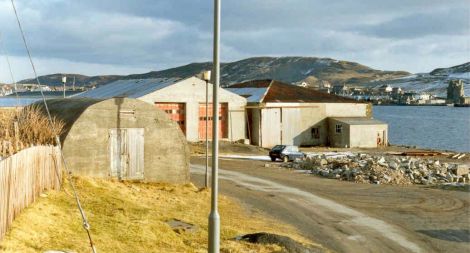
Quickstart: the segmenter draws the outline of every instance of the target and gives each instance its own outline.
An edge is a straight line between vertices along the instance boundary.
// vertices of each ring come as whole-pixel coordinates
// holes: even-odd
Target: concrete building
[[[206,82],[196,77],[192,77],[184,79],[154,79],[122,80],[116,81],[81,94],[80,97],[99,98],[124,97],[135,98],[153,105],[165,111],[172,120],[176,121],[185,135],[188,141],[194,142],[204,140],[206,131],[205,126],[206,117],[205,112],[206,90]],[[236,94],[221,88],[219,90],[219,137],[226,140],[235,141],[241,140],[246,138],[245,126],[246,122],[245,107],[246,103],[246,99]],[[207,117],[209,124],[208,133],[210,139],[212,135],[212,107],[211,103],[212,99],[212,84],[209,83],[209,117]]]
[[[273,80],[257,80],[255,81],[250,81],[230,86],[229,90],[247,98],[248,131],[248,135],[252,144],[264,147],[271,147],[278,144],[299,145],[305,146],[310,145],[328,145],[330,142],[328,117],[359,117],[368,118],[371,114],[371,108],[370,104],[360,102],[350,99],[292,85]],[[373,140],[375,143],[376,139],[374,136]]]
[[[351,148],[356,147],[369,148],[373,148],[381,146],[386,146],[388,143],[388,127],[386,123],[371,118],[357,117],[332,117],[328,119],[329,126],[330,146]]]
[[[103,178],[117,178],[125,180],[139,180],[175,183],[185,183],[189,181],[189,149],[184,136],[178,128],[177,124],[169,119],[165,113],[146,103],[135,99],[117,98],[104,100],[80,98],[81,99],[54,99],[46,101],[52,116],[65,123],[64,131],[61,135],[63,152],[70,169],[74,174]],[[38,101],[37,105],[45,112],[43,104]]]

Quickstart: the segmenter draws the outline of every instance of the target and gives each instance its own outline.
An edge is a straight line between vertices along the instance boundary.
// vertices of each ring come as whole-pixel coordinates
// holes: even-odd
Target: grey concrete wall
[[[330,136],[327,117],[366,117],[368,104],[358,103],[267,103],[259,105],[262,108],[260,120],[257,115],[253,117],[254,126],[256,121],[260,122],[261,131],[259,137],[252,133],[252,144],[268,148],[278,144],[282,144],[304,146],[310,145],[314,146],[321,145],[328,145]],[[319,138],[312,137],[312,128],[318,128],[320,132]],[[349,145],[349,140],[343,144],[339,142],[339,145]],[[283,116],[279,118],[278,114]]]
[[[329,135],[329,145],[333,147],[340,147],[342,148],[347,147],[351,147],[350,142],[351,133],[350,126],[347,124],[343,122],[335,120],[335,119],[330,118],[328,119],[329,131],[328,129]],[[339,124],[343,126],[343,128],[342,133],[336,133],[336,124]]]
[[[146,103],[133,99],[109,99],[93,105],[87,108],[76,121],[71,128],[63,143],[63,152],[72,172],[76,174],[90,176],[108,178],[110,171],[109,128],[144,128],[144,174],[145,180],[158,182],[185,183],[189,181],[189,149],[184,136],[175,122],[171,121],[164,112]],[[134,115],[121,113],[119,111],[135,112]]]
[[[377,147],[377,135],[381,138],[382,143],[387,140],[388,129],[387,125],[350,125],[351,132],[350,141],[350,147],[354,147],[373,148]],[[383,136],[385,131],[385,137]]]
[[[199,141],[199,104],[206,102],[206,84],[203,80],[193,77],[185,79],[175,84],[139,98],[141,100],[153,104],[156,102],[163,102],[186,103],[186,137],[188,141],[194,142]],[[228,103],[228,140],[235,141],[246,138],[246,118],[245,113],[246,99],[236,94],[220,88],[218,95],[220,103]],[[209,84],[209,104],[212,100],[212,84]]]
[[[325,109],[325,117],[366,117],[368,109],[367,110],[368,104],[364,103],[324,103]]]
[[[327,139],[327,127],[323,111],[323,105],[319,104],[309,104],[299,108],[288,108],[286,107],[282,108],[282,114],[283,118],[282,123],[282,144],[295,145],[301,146],[308,145],[322,145],[326,143]],[[312,128],[318,128],[320,131],[319,139],[312,136]]]

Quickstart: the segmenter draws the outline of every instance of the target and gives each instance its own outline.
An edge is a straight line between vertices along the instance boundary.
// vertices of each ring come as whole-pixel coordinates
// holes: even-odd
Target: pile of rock
[[[314,174],[329,178],[333,178],[341,180],[354,181],[360,183],[389,184],[437,184],[457,182],[465,183],[469,181],[469,169],[467,165],[442,163],[438,160],[409,157],[389,156],[374,156],[367,154],[352,154],[342,157],[329,157],[325,155],[312,155],[303,161],[297,161],[288,166],[298,169],[310,170]]]

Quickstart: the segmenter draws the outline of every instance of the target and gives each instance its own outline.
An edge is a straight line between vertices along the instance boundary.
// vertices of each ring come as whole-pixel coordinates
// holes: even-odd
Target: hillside
[[[92,76],[81,75],[79,74],[67,74],[67,86],[72,85],[75,77],[75,86],[87,86],[100,85],[114,81],[119,79],[124,76],[114,75]],[[51,86],[63,86],[62,79],[63,74],[55,74],[45,75],[39,77],[39,81],[43,84]],[[35,84],[37,80],[33,79],[27,79],[17,82],[23,84]]]
[[[401,77],[411,74],[403,71],[386,71],[376,70],[360,64],[352,62],[335,60],[328,58],[302,57],[256,57],[233,62],[221,64],[221,81],[223,85],[229,85],[238,82],[254,79],[264,79],[269,78],[289,82],[295,82],[306,81],[312,84],[322,81],[327,81],[333,84],[340,84],[344,83],[357,84],[375,80],[380,80]],[[174,68],[158,71],[153,71],[141,74],[135,74],[124,76],[111,75],[101,76],[91,76],[76,75],[76,85],[81,86],[100,85],[108,83],[118,79],[126,79],[182,77],[181,78],[195,75],[211,68],[211,62],[205,62],[203,63],[194,63]],[[54,86],[61,85],[61,74],[54,74],[40,77],[41,83]],[[74,74],[66,74],[69,76],[67,85],[71,85]],[[31,83],[35,81],[28,79],[19,83]]]
[[[385,84],[402,87],[406,90],[411,90],[421,92],[426,92],[441,96],[446,96],[446,89],[450,80],[461,79],[465,82],[464,88],[466,96],[470,95],[470,62],[468,62],[463,64],[447,68],[438,68],[428,73],[420,73],[398,78],[394,78],[387,80],[377,81],[373,81],[366,84],[365,85],[373,87]]]
[[[190,184],[183,186],[164,184],[120,182],[85,178],[76,178],[76,184],[91,226],[91,232],[98,252],[206,252],[208,232],[207,222],[210,200],[210,191],[198,189]],[[48,250],[62,250],[69,252],[90,252],[87,237],[82,227],[80,217],[69,188],[58,192],[50,192],[41,196],[38,201],[23,211],[14,222],[11,229],[0,243],[0,252],[44,252]],[[233,240],[232,238],[247,233],[265,231],[273,233],[287,235],[301,242],[308,242],[293,228],[266,217],[257,212],[248,212],[235,202],[224,196],[220,196],[220,214],[222,218],[221,237],[221,252],[281,252],[282,248],[276,245],[263,245]],[[195,225],[194,231],[186,231],[181,228],[172,228],[167,221],[177,219]],[[321,247],[317,245],[311,245],[320,251]]]

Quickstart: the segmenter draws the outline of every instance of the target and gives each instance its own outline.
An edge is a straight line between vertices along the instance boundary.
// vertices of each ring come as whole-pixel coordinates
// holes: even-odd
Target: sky
[[[323,57],[352,61],[380,70],[405,70],[413,73],[428,72],[438,67],[449,67],[470,61],[470,0],[268,0],[222,0],[221,59],[226,62],[257,56],[300,56]],[[74,73],[89,75],[142,73],[198,62],[211,61],[212,57],[213,1],[208,0],[14,0],[39,74]],[[23,45],[10,0],[0,0],[0,66],[0,82],[11,83],[5,55],[9,56],[16,81],[34,76]]]

